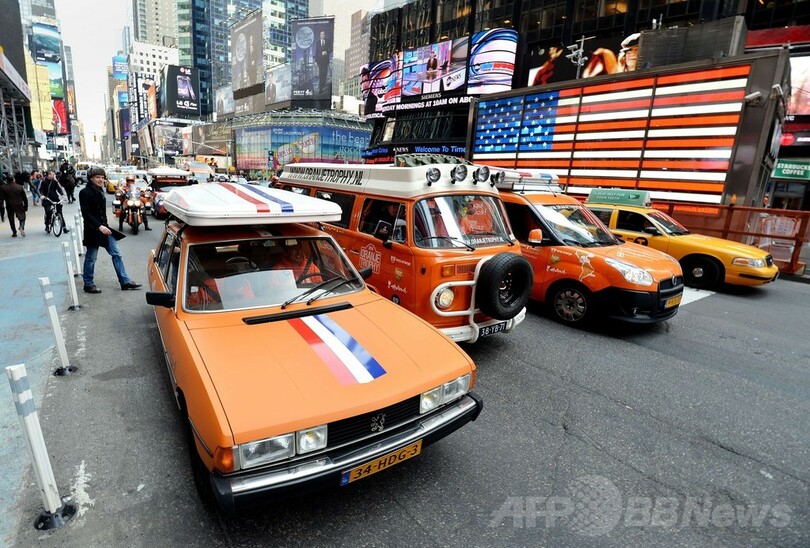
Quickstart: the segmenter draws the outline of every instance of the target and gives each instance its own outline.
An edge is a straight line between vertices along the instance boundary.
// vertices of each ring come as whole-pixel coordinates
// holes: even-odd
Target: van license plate
[[[667,299],[665,303],[665,308],[667,309],[679,305],[682,299],[682,294],[668,299]]]
[[[367,477],[376,473],[384,470],[420,454],[422,446],[422,439],[405,447],[392,452],[343,473],[340,482],[340,486],[344,486],[350,483]]]
[[[483,327],[479,327],[479,337],[483,337],[506,331],[507,327],[507,322],[503,321],[498,323]]]

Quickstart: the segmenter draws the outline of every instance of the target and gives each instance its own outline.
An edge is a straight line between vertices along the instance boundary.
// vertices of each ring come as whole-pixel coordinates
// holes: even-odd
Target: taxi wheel
[[[476,286],[476,304],[484,314],[499,320],[507,320],[516,316],[527,304],[533,281],[533,274],[531,264],[523,257],[513,253],[504,252],[496,255],[482,266]]]
[[[573,284],[563,284],[554,288],[550,302],[556,318],[560,321],[566,324],[574,324],[581,325],[587,322],[591,318],[592,306],[593,306],[591,293],[584,288]]]
[[[706,257],[692,257],[683,259],[681,263],[684,275],[684,280],[686,285],[694,288],[703,289],[709,288],[715,286],[718,282],[720,278],[720,268],[713,259]]]

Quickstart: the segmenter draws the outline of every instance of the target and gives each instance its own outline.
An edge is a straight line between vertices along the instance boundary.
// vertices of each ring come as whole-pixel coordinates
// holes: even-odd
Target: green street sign
[[[772,178],[802,180],[810,180],[810,160],[787,159],[777,161],[777,163],[772,174]]]
[[[621,189],[611,189],[593,188],[586,201],[588,203],[599,203],[606,204],[627,205],[645,207],[649,207],[650,203],[649,191]]]

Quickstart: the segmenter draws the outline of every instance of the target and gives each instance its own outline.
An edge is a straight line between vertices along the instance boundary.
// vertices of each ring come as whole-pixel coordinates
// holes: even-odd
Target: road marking
[[[710,296],[715,294],[715,292],[711,291],[685,287],[683,294],[683,298],[680,304],[682,306],[699,300]]]

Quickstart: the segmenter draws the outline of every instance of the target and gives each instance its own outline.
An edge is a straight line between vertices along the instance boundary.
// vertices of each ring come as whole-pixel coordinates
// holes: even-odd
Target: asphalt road
[[[4,474],[5,509],[0,519],[0,543],[15,546],[555,546],[748,545],[807,546],[810,542],[810,342],[807,325],[810,285],[782,280],[760,289],[693,294],[674,319],[652,327],[609,326],[590,330],[570,329],[551,321],[539,307],[531,307],[526,322],[510,335],[497,335],[465,348],[479,366],[477,391],[486,403],[481,417],[415,458],[351,486],[229,517],[202,507],[193,488],[179,417],[171,395],[153,314],[141,291],[120,292],[109,259],[102,251],[96,268],[101,295],[80,295],[83,310],[67,312],[66,280],[54,287],[65,303],[60,314],[71,360],[80,370],[69,378],[46,375],[57,363],[46,351],[52,340],[39,338],[30,362],[45,362],[33,372],[35,397],[60,493],[71,496],[80,512],[65,528],[39,532],[31,525],[43,507],[25,452],[10,457],[20,474]],[[161,233],[157,230],[126,238],[120,243],[131,278],[144,283],[146,258]],[[6,231],[0,233],[0,265],[16,264],[34,285],[44,262],[19,259]],[[36,290],[11,300],[18,310],[41,298]],[[9,426],[0,426],[5,445],[23,447]],[[43,234],[34,236],[48,255],[59,242]],[[34,335],[23,334],[32,349]],[[0,395],[10,403],[8,387]]]

